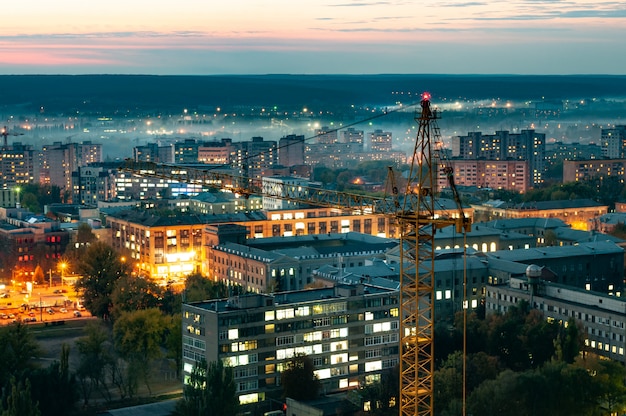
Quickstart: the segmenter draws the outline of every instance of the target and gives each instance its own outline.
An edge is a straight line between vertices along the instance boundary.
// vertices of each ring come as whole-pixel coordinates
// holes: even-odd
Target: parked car
[[[77,317],[81,317],[82,315],[80,311],[74,311],[74,316]]]
[[[66,313],[68,312],[66,308],[61,308],[59,311],[62,313]]]
[[[51,308],[47,308],[47,310],[46,310],[48,314],[53,314],[56,312]]]

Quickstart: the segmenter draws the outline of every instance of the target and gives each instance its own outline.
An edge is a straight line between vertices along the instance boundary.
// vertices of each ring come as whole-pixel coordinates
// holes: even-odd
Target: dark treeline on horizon
[[[420,92],[429,91],[433,96],[433,102],[460,99],[551,100],[604,98],[626,98],[626,76],[596,75],[567,75],[559,76],[537,75],[423,75],[263,75],[179,76],[122,75],[0,75],[0,109],[6,110],[15,107],[33,111],[42,107],[48,112],[162,110],[186,108],[210,109],[219,106],[227,110],[239,106],[310,106],[381,105],[391,105],[398,101],[405,103],[418,102]],[[394,92],[404,92],[400,96]]]

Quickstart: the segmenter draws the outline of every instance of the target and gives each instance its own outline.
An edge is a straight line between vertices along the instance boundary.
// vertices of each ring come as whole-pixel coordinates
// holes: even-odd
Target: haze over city
[[[435,2],[394,0],[390,1],[304,1],[276,0],[265,2],[242,0],[223,2],[122,0],[94,1],[65,0],[54,2],[39,0],[13,3],[4,15],[0,35],[0,48],[3,58],[0,74],[165,74],[188,75],[287,73],[312,74],[442,73],[467,74],[625,74],[626,63],[625,48],[626,7],[622,1],[458,1]]]

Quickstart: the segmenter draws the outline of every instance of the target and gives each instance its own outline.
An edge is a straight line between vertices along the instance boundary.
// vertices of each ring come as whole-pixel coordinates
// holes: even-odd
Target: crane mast
[[[400,363],[400,416],[424,416],[433,414],[433,388],[434,354],[433,344],[434,332],[434,308],[433,304],[434,284],[434,237],[437,229],[454,224],[460,232],[470,224],[461,211],[460,219],[437,218],[435,214],[435,203],[438,165],[431,146],[439,141],[439,131],[436,121],[438,117],[437,111],[431,109],[429,93],[423,93],[420,110],[416,114],[415,119],[419,126],[412,159],[411,167],[404,196],[404,204],[397,215],[401,231],[400,246]]]

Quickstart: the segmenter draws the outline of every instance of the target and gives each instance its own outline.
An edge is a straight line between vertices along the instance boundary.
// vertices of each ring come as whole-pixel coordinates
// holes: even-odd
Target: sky
[[[266,74],[557,74],[626,74],[626,2],[600,0],[234,0],[20,0],[4,5],[0,30],[0,74],[145,74],[168,75]]]

